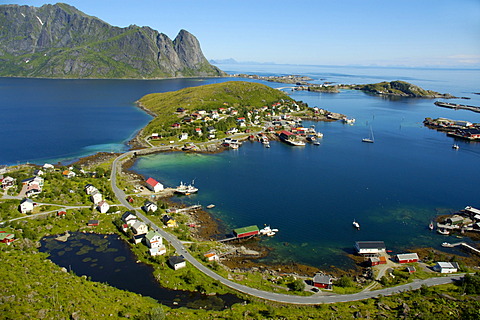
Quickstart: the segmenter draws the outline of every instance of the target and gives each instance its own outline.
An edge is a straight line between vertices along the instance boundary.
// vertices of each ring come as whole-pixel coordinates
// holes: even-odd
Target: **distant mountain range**
[[[132,25],[126,28],[115,27],[95,17],[90,16],[67,4],[58,3],[54,5],[45,5],[39,7],[12,5],[0,5],[0,76],[63,78],[150,78],[210,76],[224,76],[224,72],[209,63],[202,53],[198,40],[186,30],[181,30],[173,41],[166,35],[150,28]]]

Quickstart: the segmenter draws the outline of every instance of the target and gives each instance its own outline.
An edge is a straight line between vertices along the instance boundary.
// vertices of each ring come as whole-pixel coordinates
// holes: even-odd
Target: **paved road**
[[[418,289],[423,285],[432,286],[450,283],[455,280],[460,280],[464,275],[459,275],[431,278],[424,280],[417,280],[408,284],[379,290],[362,292],[354,294],[338,295],[314,295],[308,297],[274,293],[251,288],[228,280],[217,274],[199,262],[189,253],[181,242],[177,238],[156,225],[139,211],[135,210],[126,200],[126,194],[116,186],[116,176],[119,163],[123,158],[133,155],[133,150],[116,158],[112,164],[111,177],[111,181],[112,189],[121,203],[130,210],[136,212],[137,216],[159,233],[176,249],[177,253],[183,255],[185,259],[199,270],[208,276],[237,291],[257,297],[277,302],[293,304],[311,305],[316,304],[356,301],[381,296],[392,295],[398,293],[411,290]]]

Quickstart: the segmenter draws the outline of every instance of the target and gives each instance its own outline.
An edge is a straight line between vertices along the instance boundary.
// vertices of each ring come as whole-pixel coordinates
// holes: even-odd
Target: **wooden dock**
[[[452,244],[448,243],[443,243],[442,246],[445,247],[451,247],[449,248],[460,246],[464,247],[474,252],[475,253],[480,254],[480,250],[475,248],[464,242],[460,242]]]

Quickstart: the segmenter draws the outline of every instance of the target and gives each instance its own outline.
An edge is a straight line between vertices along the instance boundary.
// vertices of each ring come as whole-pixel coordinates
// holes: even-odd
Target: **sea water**
[[[359,240],[383,240],[390,250],[403,251],[413,247],[438,246],[446,239],[425,227],[436,215],[453,212],[469,205],[480,207],[480,194],[476,185],[480,177],[480,143],[456,141],[442,133],[424,127],[422,122],[425,117],[439,117],[480,122],[480,114],[462,110],[456,111],[435,106],[432,99],[386,98],[368,95],[358,91],[345,90],[337,94],[285,91],[295,99],[355,118],[356,122],[353,126],[335,122],[305,122],[305,126],[314,125],[324,136],[320,146],[291,147],[275,141],[268,150],[258,143],[245,143],[241,148],[214,155],[173,153],[153,155],[140,158],[133,168],[146,176],[151,176],[170,187],[193,180],[200,190],[198,194],[178,199],[188,204],[217,204],[211,213],[223,221],[227,230],[243,226],[268,224],[280,230],[276,237],[262,240],[274,249],[268,260],[275,262],[301,262],[321,267],[352,265],[344,254],[352,251],[353,242]],[[146,93],[177,90],[186,87],[231,80],[233,78],[165,80],[64,80],[0,78],[0,137],[2,145],[0,164],[11,164],[28,161],[42,164],[46,161],[59,161],[103,151],[121,151],[127,149],[125,142],[152,118],[134,106],[134,102]],[[280,74],[300,74],[312,77],[312,82],[371,83],[386,80],[405,80],[424,88],[471,99],[455,99],[451,102],[480,106],[479,88],[480,74],[479,70],[457,70],[261,65],[219,66],[230,73],[247,72],[265,75]],[[361,139],[369,136],[372,130],[375,138],[375,144],[362,143]],[[352,228],[353,218],[361,224],[360,232]],[[289,87],[284,84],[258,81],[274,87]],[[461,146],[457,151],[450,148],[454,142]]]

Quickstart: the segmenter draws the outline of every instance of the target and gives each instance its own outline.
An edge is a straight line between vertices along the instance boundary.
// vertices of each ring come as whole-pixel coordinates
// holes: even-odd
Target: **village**
[[[423,263],[416,252],[408,252],[390,255],[383,241],[357,241],[354,245],[356,254],[363,259],[362,265],[369,270],[361,282],[368,281],[368,291],[373,289],[398,277],[408,277],[420,269],[423,274],[450,273],[460,272],[458,263],[447,261],[437,261],[427,264]],[[92,233],[101,222],[111,220],[133,245],[143,244],[151,257],[162,256],[168,254],[167,246],[163,237],[147,223],[130,210],[124,210],[112,200],[112,204],[108,204],[107,197],[92,183],[88,183],[83,186],[83,191],[92,204],[87,206],[78,206],[93,209],[91,218],[86,224]],[[191,187],[191,193],[199,191],[194,186],[181,184],[174,188],[166,188],[151,176],[141,183],[132,187],[133,194],[127,196],[128,203],[136,204],[140,210],[158,220],[165,230],[181,236],[176,230],[182,227],[188,233],[194,233],[199,224],[192,218],[194,212],[203,208],[199,205],[183,208],[176,206],[166,206],[158,200],[165,196],[171,196],[175,193],[186,195],[185,188]],[[4,194],[4,198],[16,199],[18,203],[18,211],[25,217],[43,214],[43,212],[34,211],[40,204],[33,200],[42,193],[47,182],[42,176],[57,169],[52,165],[46,163],[43,167],[29,166],[33,176],[21,180],[17,187],[17,181],[4,170],[0,177],[0,181]],[[256,226],[249,226],[233,229],[231,239],[222,239],[215,244],[207,246],[201,254],[201,260],[207,263],[220,263],[230,255],[254,257],[259,253],[242,247],[245,240],[263,235],[271,235]],[[262,276],[274,284],[284,277],[291,277],[302,282],[304,290],[314,294],[321,293],[319,289],[331,291],[340,278],[322,272],[308,276],[300,274],[270,271]],[[460,230],[464,228],[480,229],[480,210],[468,207],[458,216],[453,216],[447,219],[446,224],[438,224],[438,228]],[[166,261],[173,270],[185,268],[188,262],[180,252],[171,252]],[[57,173],[64,179],[73,179],[77,176],[90,174],[71,167]],[[0,241],[6,244],[11,244],[16,240],[13,231],[3,227],[0,231]],[[75,212],[74,207],[62,207],[47,213],[55,216],[60,219]],[[229,271],[234,274],[231,279],[245,279],[239,274],[247,274],[252,271],[237,269]],[[58,235],[58,241],[68,241],[68,232],[64,235]],[[190,235],[185,243],[202,242],[202,239],[193,240]],[[224,244],[225,240],[236,240],[239,245]],[[18,187],[18,195],[14,195],[10,190]]]
[[[307,108],[303,104],[292,101],[281,100],[280,102],[274,103],[270,106],[242,108],[234,108],[225,103],[223,107],[209,111],[203,110],[190,111],[183,108],[177,108],[175,113],[178,120],[166,127],[161,128],[161,132],[153,132],[145,138],[145,143],[151,147],[171,145],[171,149],[176,149],[180,144],[183,151],[215,151],[219,148],[226,148],[237,149],[243,140],[260,141],[267,147],[271,147],[268,142],[272,140],[280,140],[291,145],[302,146],[308,142],[318,145],[317,139],[323,137],[322,133],[315,130],[313,126],[308,128],[303,127],[302,120],[325,121],[336,121],[340,120],[346,123],[353,123],[355,119],[348,119],[345,115],[328,111],[319,107]],[[201,146],[194,144],[201,141]]]

